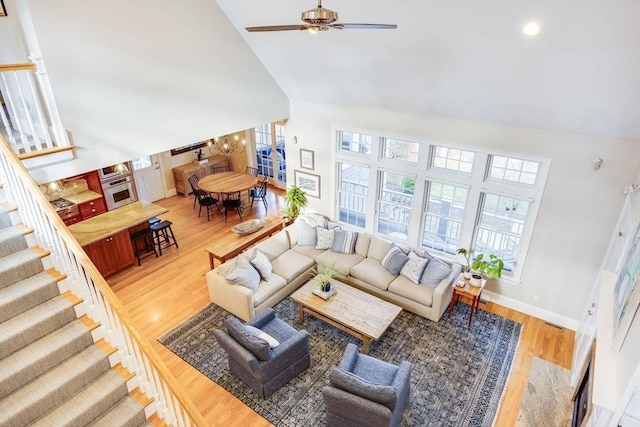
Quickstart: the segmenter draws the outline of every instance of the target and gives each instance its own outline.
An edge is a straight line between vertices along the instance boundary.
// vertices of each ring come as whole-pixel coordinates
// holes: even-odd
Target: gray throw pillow
[[[249,288],[254,293],[257,291],[260,280],[260,275],[244,256],[241,255],[236,257],[236,266],[227,274],[226,279],[233,284],[243,286]]]
[[[281,344],[273,337],[260,329],[250,325],[243,325],[251,334],[260,339],[264,340],[269,344],[270,348],[274,348]]]
[[[348,254],[353,254],[358,236],[358,232],[336,230],[334,234],[333,242],[331,248],[332,252]]]
[[[296,221],[297,225],[298,233],[298,238],[297,245],[302,246],[315,246],[317,239],[317,233],[315,227],[310,225],[305,221],[301,219],[301,220]]]
[[[409,259],[409,257],[403,253],[399,247],[392,244],[387,252],[381,261],[382,266],[384,266],[389,272],[395,276],[397,276],[405,264]]]
[[[241,345],[255,356],[258,360],[265,361],[270,360],[270,347],[266,340],[256,337],[235,317],[231,316],[226,321],[227,333]]]
[[[271,263],[267,257],[261,252],[257,249],[254,249],[250,262],[251,264],[259,274],[262,279],[266,281],[270,280],[272,271],[272,267]]]
[[[381,404],[392,410],[395,408],[397,396],[395,390],[392,386],[388,385],[375,384],[367,381],[362,378],[340,368],[335,367],[331,369],[329,376],[330,384],[335,387],[364,398]]]
[[[422,275],[420,282],[420,284],[433,288],[437,287],[442,279],[447,278],[452,271],[450,266],[443,261],[430,255],[427,252],[424,257],[430,259]]]

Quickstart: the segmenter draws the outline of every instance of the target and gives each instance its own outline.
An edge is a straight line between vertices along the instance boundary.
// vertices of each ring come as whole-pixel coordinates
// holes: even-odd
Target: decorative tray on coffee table
[[[244,235],[253,233],[263,228],[265,224],[264,220],[260,219],[251,219],[253,220],[246,221],[237,225],[233,227],[232,231],[237,234]]]

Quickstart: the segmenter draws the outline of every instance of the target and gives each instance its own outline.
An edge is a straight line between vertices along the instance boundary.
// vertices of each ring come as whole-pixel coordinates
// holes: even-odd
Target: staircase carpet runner
[[[44,270],[40,253],[29,248],[23,231],[12,225],[11,215],[0,205],[0,427],[33,426],[79,426],[90,425],[116,427],[148,426],[143,406],[130,396],[124,378],[111,368],[107,353],[94,344],[90,330],[78,319],[72,303],[60,295],[56,279]]]

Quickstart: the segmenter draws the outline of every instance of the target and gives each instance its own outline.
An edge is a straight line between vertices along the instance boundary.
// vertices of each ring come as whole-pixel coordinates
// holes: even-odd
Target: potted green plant
[[[281,214],[284,219],[291,223],[293,223],[300,214],[302,209],[306,208],[308,201],[305,192],[300,188],[296,186],[291,186],[287,191],[285,195],[285,199],[286,207]]]
[[[467,263],[462,266],[463,277],[466,279],[470,279],[471,277],[471,273],[469,256],[469,252],[467,249],[463,248],[458,248],[457,250],[457,254],[459,254],[463,255]]]
[[[502,259],[491,253],[488,257],[481,253],[476,256],[471,265],[471,267],[474,271],[482,273],[488,279],[493,279],[501,277],[501,273],[504,267],[504,263]]]
[[[321,291],[325,292],[329,292],[331,289],[331,285],[330,281],[333,277],[335,273],[334,264],[332,264],[325,266],[318,264],[314,271],[315,275],[314,279],[319,286]]]

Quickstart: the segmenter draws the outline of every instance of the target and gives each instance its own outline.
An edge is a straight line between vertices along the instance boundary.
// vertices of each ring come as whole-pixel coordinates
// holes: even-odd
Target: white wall
[[[229,22],[214,1],[192,0],[173,1],[121,0],[27,0],[32,19],[64,127],[70,131],[78,158],[71,163],[32,171],[35,181],[45,182],[103,166],[249,128],[288,116],[288,99]],[[10,9],[16,0],[5,0]]]
[[[448,142],[552,158],[552,163],[531,243],[528,257],[520,284],[501,282],[487,285],[487,290],[501,298],[501,302],[538,315],[566,326],[575,326],[583,311],[624,200],[623,188],[627,182],[631,181],[640,162],[640,141],[612,140],[591,136],[512,127],[484,123],[383,111],[291,101],[291,117],[286,126],[288,169],[288,182],[293,182],[293,169],[299,168],[299,148],[315,150],[315,173],[321,176],[322,199],[310,198],[309,210],[334,216],[332,210],[335,178],[331,161],[332,128],[375,131],[385,135]],[[605,162],[597,172],[592,167],[593,157],[601,157]],[[538,304],[533,304],[534,295],[540,297]],[[298,145],[293,144],[293,135],[297,137]]]

